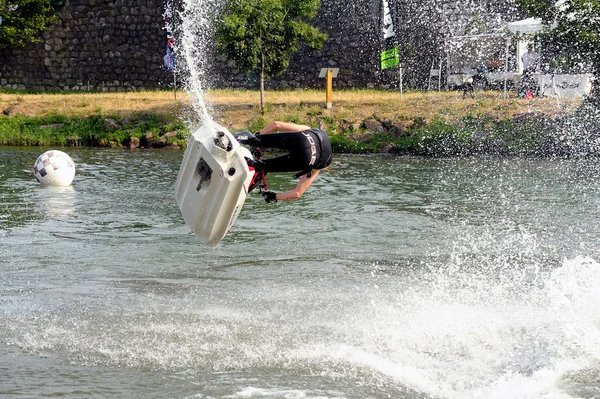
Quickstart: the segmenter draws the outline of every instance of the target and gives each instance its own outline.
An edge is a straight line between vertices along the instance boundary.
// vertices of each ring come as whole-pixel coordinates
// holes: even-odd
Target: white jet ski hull
[[[189,139],[186,151],[179,172],[176,185],[176,197],[179,208],[186,223],[201,242],[209,246],[215,246],[221,241],[235,222],[245,201],[254,172],[250,171],[242,153],[242,148],[228,130],[215,124],[214,126],[203,125],[195,131]],[[219,131],[224,133],[218,137]]]

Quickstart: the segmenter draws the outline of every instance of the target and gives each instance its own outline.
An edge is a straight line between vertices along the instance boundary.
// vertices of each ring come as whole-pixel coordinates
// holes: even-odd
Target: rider
[[[536,80],[535,73],[539,70],[540,62],[540,55],[536,52],[532,43],[528,43],[528,52],[525,52],[521,58],[523,65],[523,72],[521,82],[520,96],[524,97],[531,96],[537,97],[539,94],[539,85]]]
[[[540,55],[536,52],[532,43],[529,43],[527,47],[528,51],[527,51],[522,55],[521,60],[523,64],[523,74],[534,74],[539,68],[540,59]]]
[[[332,160],[332,150],[327,134],[323,131],[309,126],[286,122],[276,121],[270,123],[254,136],[250,135],[237,135],[237,139],[243,144],[255,145],[261,148],[276,148],[286,150],[287,154],[254,162],[255,167],[265,172],[298,172],[296,176],[301,178],[295,188],[286,192],[278,193],[266,190],[263,194],[267,203],[279,200],[290,200],[300,198],[312,183],[322,169],[328,166]]]

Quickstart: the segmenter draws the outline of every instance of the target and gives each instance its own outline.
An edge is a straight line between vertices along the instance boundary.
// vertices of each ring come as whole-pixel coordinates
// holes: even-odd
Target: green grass
[[[104,118],[97,115],[92,115],[86,118],[53,115],[44,117],[26,117],[18,116],[10,118],[0,118],[0,145],[9,146],[61,146],[76,145],[99,146],[121,146],[132,137],[141,138],[147,131],[159,136],[170,131],[177,131],[178,135],[169,141],[184,145],[187,130],[183,122],[171,121],[155,115],[145,115],[128,118],[113,118],[121,123],[120,127],[112,131],[107,131],[104,127]]]

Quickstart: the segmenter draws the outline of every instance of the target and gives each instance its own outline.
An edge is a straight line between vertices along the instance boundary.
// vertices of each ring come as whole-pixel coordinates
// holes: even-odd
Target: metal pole
[[[432,60],[432,64],[430,70],[429,76],[428,83],[427,91],[429,91],[431,88],[432,72],[434,68],[435,62],[435,60]]]
[[[400,63],[399,68],[400,86],[400,97],[402,100],[403,96],[403,69]]]

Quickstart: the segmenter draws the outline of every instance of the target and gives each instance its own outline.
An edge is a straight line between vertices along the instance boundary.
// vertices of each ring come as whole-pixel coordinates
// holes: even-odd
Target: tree
[[[556,59],[569,66],[590,65],[595,77],[596,83],[600,82],[600,0],[517,0],[517,4],[521,10],[533,17],[541,18],[547,28],[539,34],[541,40],[545,43]]]
[[[327,38],[318,28],[311,26],[308,22],[315,17],[320,5],[320,0],[228,0],[225,14],[217,26],[216,41],[217,51],[235,62],[239,68],[249,73],[258,70],[260,74],[260,110],[264,114],[264,80],[282,73],[289,65],[291,55],[298,50],[299,43],[303,42],[313,49],[320,49]]]
[[[45,30],[54,21],[55,17],[50,0],[0,0],[0,48],[21,48],[31,43],[42,42],[38,34]]]

